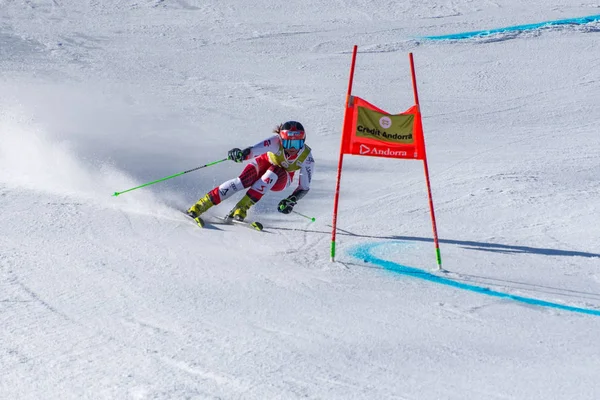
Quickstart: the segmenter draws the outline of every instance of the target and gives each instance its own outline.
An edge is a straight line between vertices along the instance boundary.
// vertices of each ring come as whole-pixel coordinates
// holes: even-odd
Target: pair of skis
[[[263,230],[263,226],[260,222],[254,221],[241,221],[228,216],[218,219],[226,224],[236,224],[244,226],[254,230],[261,231]],[[194,220],[199,227],[204,228],[207,224],[205,220],[199,216],[194,218],[186,213],[186,215]]]

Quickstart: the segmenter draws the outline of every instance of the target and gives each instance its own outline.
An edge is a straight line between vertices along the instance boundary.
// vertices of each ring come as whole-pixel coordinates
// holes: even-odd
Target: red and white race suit
[[[255,202],[259,201],[267,191],[282,191],[290,186],[297,171],[299,171],[298,185],[294,193],[305,193],[309,190],[314,168],[314,160],[309,146],[305,145],[293,159],[286,158],[281,140],[279,135],[274,135],[251,147],[250,152],[245,159],[252,159],[239,176],[223,183],[209,192],[213,204],[218,204],[240,190],[249,188],[247,195]]]

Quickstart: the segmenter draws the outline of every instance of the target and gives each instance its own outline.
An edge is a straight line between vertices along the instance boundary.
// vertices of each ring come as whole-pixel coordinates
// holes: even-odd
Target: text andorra
[[[357,125],[357,131],[363,133],[367,133],[374,136],[381,137],[392,140],[412,140],[413,138],[412,133],[405,135],[394,133],[392,134],[385,131],[382,132],[378,129],[371,129],[366,127],[362,125]]]
[[[404,151],[392,150],[389,148],[384,149],[386,150],[374,148],[361,147],[360,152],[361,155],[367,154],[383,156],[393,156],[406,157],[408,152]]]

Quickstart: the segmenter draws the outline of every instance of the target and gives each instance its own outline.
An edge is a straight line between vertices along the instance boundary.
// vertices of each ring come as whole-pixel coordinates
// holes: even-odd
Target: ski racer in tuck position
[[[218,204],[240,190],[248,189],[246,193],[225,218],[242,221],[246,218],[248,210],[262,198],[267,191],[281,191],[289,187],[293,180],[295,173],[299,171],[298,185],[291,195],[281,200],[278,205],[278,211],[285,214],[291,213],[295,204],[308,193],[314,167],[314,160],[309,146],[305,144],[306,134],[301,122],[289,121],[277,126],[273,131],[274,135],[255,145],[244,149],[234,148],[228,151],[228,159],[240,163],[246,160],[251,160],[238,177],[225,182],[210,191],[196,203],[187,210],[187,214],[191,217],[202,227],[204,223],[200,216],[213,206]]]

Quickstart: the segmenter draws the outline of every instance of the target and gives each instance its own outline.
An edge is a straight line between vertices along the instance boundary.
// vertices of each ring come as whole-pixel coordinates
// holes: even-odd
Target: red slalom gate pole
[[[428,193],[428,197],[430,212],[432,220],[433,235],[436,254],[436,259],[438,267],[438,270],[442,270],[441,252],[440,252],[438,236],[433,202],[432,197],[428,166],[426,153],[425,152],[423,161],[424,163],[424,169],[425,177]],[[412,80],[415,103],[416,104],[420,115],[420,109],[414,64],[413,54],[412,51],[409,55],[410,64]]]
[[[342,129],[342,137],[340,147],[340,151],[337,174],[334,201],[334,205],[332,227],[331,257],[331,262],[335,262],[335,242],[336,238],[338,205],[339,199],[340,185],[343,161],[343,153],[345,139],[344,135],[349,102],[351,96],[357,50],[357,45],[354,45],[353,49],[348,86],[347,94],[345,103],[344,118]]]

